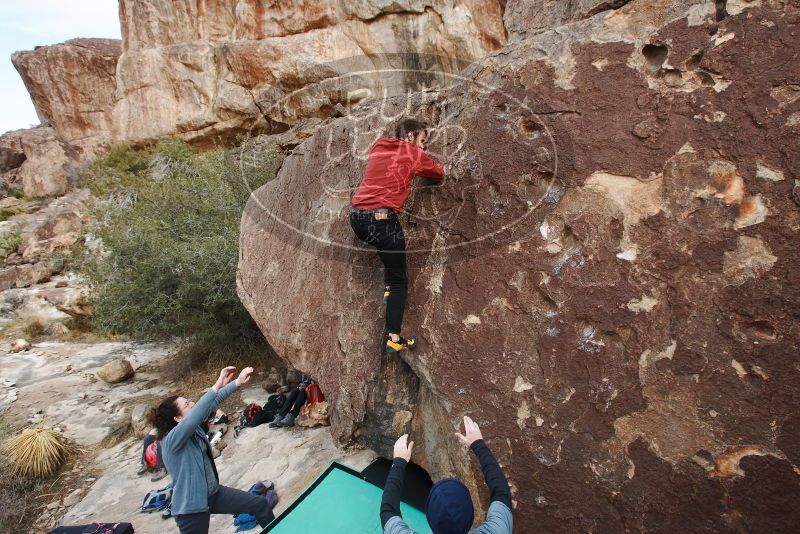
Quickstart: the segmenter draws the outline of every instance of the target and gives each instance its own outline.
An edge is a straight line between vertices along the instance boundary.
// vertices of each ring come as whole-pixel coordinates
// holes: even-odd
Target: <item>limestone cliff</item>
[[[586,2],[578,12],[559,15],[558,29],[530,21],[531,13],[509,1],[505,24],[533,31],[512,33],[513,43],[473,64],[453,87],[419,92],[408,97],[366,100],[353,114],[327,122],[287,158],[277,179],[253,194],[242,222],[238,293],[278,353],[296,367],[317,377],[331,402],[333,431],[342,442],[360,440],[387,454],[397,434],[412,431],[416,457],[436,477],[451,475],[479,481],[480,473],[451,435],[462,414],[473,416],[513,483],[516,532],[791,532],[800,519],[792,504],[800,497],[797,357],[800,340],[800,256],[797,245],[800,215],[791,193],[799,177],[800,67],[792,43],[797,43],[800,7],[796,1],[635,0],[631,2]],[[411,289],[405,329],[420,338],[419,350],[394,359],[379,353],[382,314],[380,263],[353,238],[346,218],[350,195],[359,182],[369,144],[400,116],[414,114],[438,125],[430,152],[446,165],[448,176],[442,187],[416,189],[404,218],[409,245]]]
[[[346,105],[364,96],[341,94],[335,81],[343,72],[368,71],[402,67],[418,71],[434,70],[453,73],[506,42],[500,0],[472,0],[454,3],[443,0],[375,0],[316,2],[274,2],[263,0],[119,0],[122,41],[79,39],[14,55],[13,60],[25,82],[43,122],[52,126],[63,141],[91,149],[110,142],[150,143],[161,137],[175,135],[201,145],[228,141],[241,133],[255,133],[284,130],[306,116],[331,117],[336,104]],[[398,84],[387,85],[373,75],[372,91],[402,92],[415,87],[415,80],[407,76]],[[316,93],[306,91],[303,102],[288,98],[294,91],[316,86]]]

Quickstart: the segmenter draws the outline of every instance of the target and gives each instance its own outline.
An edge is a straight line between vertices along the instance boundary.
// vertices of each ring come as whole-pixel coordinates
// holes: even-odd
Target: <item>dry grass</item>
[[[51,430],[40,428],[28,428],[6,440],[3,446],[3,451],[16,474],[28,477],[41,478],[53,474],[65,461],[68,449],[62,435]]]
[[[33,318],[24,323],[22,327],[23,336],[27,339],[36,339],[40,338],[45,335],[46,326],[40,319]]]
[[[39,514],[45,506],[37,500],[37,496],[49,491],[47,480],[22,477],[14,474],[11,469],[5,469],[6,466],[0,466],[0,491],[0,500],[2,504],[0,508],[0,534],[16,534],[30,532],[29,525]]]

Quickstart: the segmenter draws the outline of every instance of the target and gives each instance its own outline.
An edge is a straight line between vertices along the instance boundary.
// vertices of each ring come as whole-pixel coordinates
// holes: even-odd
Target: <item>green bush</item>
[[[274,177],[281,160],[281,153],[275,147],[247,139],[238,149],[220,149],[199,153],[181,141],[163,142],[150,149],[138,151],[117,146],[91,165],[85,177],[86,183],[100,199],[95,208],[96,222],[90,225],[89,233],[100,240],[100,249],[91,254],[85,247],[75,255],[78,270],[84,274],[92,286],[93,324],[101,333],[123,334],[142,339],[162,339],[175,337],[208,343],[250,342],[264,339],[236,295],[235,276],[238,261],[239,227],[243,209],[251,191]]]
[[[13,228],[0,233],[0,257],[4,258],[13,253],[17,252],[18,248],[21,243],[21,235],[18,228]]]

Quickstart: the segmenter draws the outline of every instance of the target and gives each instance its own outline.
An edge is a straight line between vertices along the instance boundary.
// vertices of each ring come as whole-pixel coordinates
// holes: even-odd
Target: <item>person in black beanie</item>
[[[510,489],[506,478],[488,447],[484,442],[478,426],[470,417],[464,416],[465,434],[456,433],[457,438],[468,447],[479,459],[484,476],[490,491],[490,504],[485,521],[474,530],[470,530],[474,519],[474,510],[470,493],[466,486],[460,481],[450,478],[438,481],[430,491],[426,504],[426,516],[433,534],[511,534],[513,527],[512,506]],[[385,486],[380,509],[380,518],[384,534],[416,534],[402,519],[400,511],[400,502],[406,466],[411,457],[414,442],[408,442],[408,435],[404,434],[394,444],[394,459]]]

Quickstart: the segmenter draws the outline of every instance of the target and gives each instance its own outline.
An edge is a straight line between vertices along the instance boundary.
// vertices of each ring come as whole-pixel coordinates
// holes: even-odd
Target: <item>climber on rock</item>
[[[409,194],[412,180],[416,176],[441,181],[444,177],[444,168],[425,153],[424,148],[429,136],[427,126],[422,122],[412,119],[405,119],[398,124],[395,138],[379,138],[371,147],[364,176],[351,202],[350,222],[356,236],[365,243],[376,248],[384,267],[384,300],[386,304],[385,335],[385,346],[387,351],[394,352],[415,348],[416,342],[414,337],[404,338],[400,335],[407,293],[408,282],[406,273],[405,238],[399,215]]]
[[[485,480],[489,488],[490,503],[485,521],[475,529],[470,530],[474,519],[474,510],[470,493],[466,486],[456,479],[448,478],[439,481],[430,489],[425,508],[427,520],[433,534],[512,534],[513,526],[512,503],[509,483],[484,440],[478,426],[470,417],[464,416],[465,434],[456,433],[457,438],[478,457]],[[408,435],[403,435],[395,442],[393,462],[385,484],[380,509],[380,519],[384,534],[417,534],[403,521],[400,511],[400,502],[406,466],[412,456],[413,442],[408,442]]]

